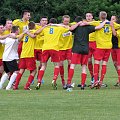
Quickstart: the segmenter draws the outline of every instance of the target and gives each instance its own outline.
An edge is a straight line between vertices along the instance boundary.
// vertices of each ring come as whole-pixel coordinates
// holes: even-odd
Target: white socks
[[[0,89],[2,89],[3,85],[6,80],[8,80],[9,77],[7,73],[4,73],[4,75],[2,75],[0,83]]]
[[[16,74],[15,72],[11,75],[10,80],[6,88],[6,90],[10,90],[12,85],[14,82],[17,76],[17,72]]]

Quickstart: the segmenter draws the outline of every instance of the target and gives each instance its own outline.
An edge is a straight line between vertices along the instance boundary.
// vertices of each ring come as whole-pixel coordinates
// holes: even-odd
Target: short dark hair
[[[14,33],[17,31],[18,31],[19,26],[12,26],[11,32]]]
[[[78,16],[75,18],[75,22],[78,22],[83,20],[84,19],[80,16]]]
[[[27,13],[31,13],[30,12],[29,10],[23,10],[22,12],[22,16]]]
[[[30,21],[28,25],[29,29],[31,30],[35,28],[35,23],[32,21]]]
[[[40,20],[43,18],[49,19],[48,18],[47,16],[43,16],[39,18],[41,19]]]
[[[52,24],[57,23],[57,19],[55,18],[51,18],[49,21],[49,23],[54,23]]]

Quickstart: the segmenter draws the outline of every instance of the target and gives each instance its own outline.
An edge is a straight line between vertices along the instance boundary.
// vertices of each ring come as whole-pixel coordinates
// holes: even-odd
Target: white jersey
[[[1,43],[4,44],[5,44],[5,48],[4,49],[2,61],[10,61],[19,59],[17,49],[18,51],[18,39],[9,38],[9,37],[3,40],[0,40]]]

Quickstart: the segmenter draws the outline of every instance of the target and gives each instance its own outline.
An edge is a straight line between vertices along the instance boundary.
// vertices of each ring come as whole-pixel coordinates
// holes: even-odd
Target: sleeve
[[[90,25],[97,26],[100,24],[100,21],[94,21],[90,22]]]
[[[5,38],[4,40],[0,40],[0,43],[5,44],[6,40]]]
[[[120,29],[118,30],[117,31],[117,37],[120,37]]]
[[[20,20],[18,19],[17,19],[13,21],[13,25],[16,26],[17,26]]]
[[[120,24],[118,24],[114,22],[113,25],[114,23],[114,28],[117,29],[119,29],[120,28]]]
[[[69,31],[69,29],[68,28],[60,27],[63,34],[64,33]]]
[[[88,26],[88,33],[96,32],[95,31],[95,26]]]

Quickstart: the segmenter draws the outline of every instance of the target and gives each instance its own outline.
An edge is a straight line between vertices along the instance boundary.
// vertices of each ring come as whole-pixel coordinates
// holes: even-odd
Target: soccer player
[[[120,39],[119,41],[120,37],[119,33],[120,35],[120,30],[114,30],[114,32],[112,36],[112,49],[111,54],[114,66],[117,72],[118,76],[118,80],[116,84],[115,85],[115,86],[119,86],[120,84],[120,56],[119,58],[120,54],[120,46],[119,44],[120,42],[119,43]],[[118,17],[113,15],[112,17],[111,15],[111,21],[113,22],[120,23],[119,19],[118,18]],[[115,28],[113,27],[112,27],[113,29]]]
[[[17,50],[18,46],[18,39],[14,39],[9,37],[5,38],[7,39],[1,40],[0,41],[2,44],[5,44],[5,48],[3,54],[3,59],[2,59],[4,67],[5,72],[1,79],[0,84],[0,89],[2,89],[2,87],[5,81],[9,78],[11,72],[12,73],[13,73],[10,78],[10,80],[6,88],[6,90],[10,90],[13,83],[14,82],[17,75],[18,69],[17,62],[18,58],[18,54]],[[16,35],[20,34],[19,33],[19,29],[18,26],[13,26],[11,30],[12,33]]]
[[[2,59],[2,57],[4,49],[3,45],[0,43],[0,78],[1,78],[4,71]],[[3,33],[3,26],[4,25],[0,24],[0,37]]]
[[[73,42],[72,33],[73,32],[68,31],[68,32],[62,34],[62,35],[60,39],[60,52],[59,50],[60,54],[60,77],[61,75],[63,90],[65,86],[66,87],[65,81],[64,78],[64,61],[67,60],[68,64],[68,73],[69,71],[71,60],[72,53],[71,50]],[[62,18],[62,24],[66,26],[67,27],[71,26],[70,25],[70,16],[68,15],[64,15]]]
[[[13,25],[18,26],[19,26],[20,32],[20,34],[24,32],[24,30],[28,29],[29,19],[31,18],[30,11],[28,10],[24,10],[22,13],[22,19],[17,19],[13,21]],[[20,57],[20,55],[22,50],[23,38],[19,44],[18,49],[18,53]]]
[[[36,73],[36,64],[34,56],[34,47],[35,39],[36,35],[34,35],[35,30],[36,32],[35,28],[35,24],[34,22],[30,22],[28,25],[29,29],[29,31],[24,35],[23,42],[22,50],[20,58],[19,69],[20,69],[18,74],[16,78],[15,86],[12,88],[15,90],[19,89],[18,88],[19,83],[23,74],[26,68],[27,69],[30,71],[30,76],[29,74],[28,80],[25,86],[24,87],[25,90],[31,90],[30,87],[30,85],[33,80]]]
[[[12,20],[8,19],[7,18],[6,23],[4,29],[3,35],[7,35],[11,33],[12,25],[13,27]]]
[[[91,84],[95,83],[94,82],[94,77],[93,73],[94,75],[93,70],[92,57],[94,58],[96,47],[96,43],[95,32],[91,33],[89,35],[89,49],[88,62],[88,67],[91,77]],[[86,13],[86,21],[89,22],[93,21],[93,17],[92,13]]]
[[[37,91],[40,88],[42,79],[46,68],[47,66],[47,62],[50,57],[51,57],[51,60],[54,64],[54,74],[52,83],[53,87],[53,89],[57,89],[57,85],[56,82],[59,72],[59,64],[60,60],[59,55],[59,47],[60,37],[62,33],[68,31],[68,29],[64,29],[64,27],[52,26],[54,25],[50,26],[49,26],[43,29],[44,37],[44,43],[42,49],[42,66],[40,70],[39,69],[38,79],[38,83],[36,87]],[[51,18],[49,22],[50,23],[57,23],[57,20],[55,18]]]
[[[110,54],[112,46],[111,37],[112,39],[112,30],[110,24],[110,22],[106,22],[105,26],[101,29],[96,31],[96,46],[97,46],[95,54],[94,70],[94,84],[90,87],[92,88],[97,87],[101,87],[101,86],[103,82],[104,77],[106,73],[107,64]],[[101,11],[99,15],[100,21],[93,21],[92,25],[96,25],[95,26],[99,25],[107,19],[107,13],[105,11]],[[99,71],[100,65],[100,61],[102,61],[102,66],[100,80],[98,80]]]
[[[38,68],[39,71],[41,67],[41,58],[42,52],[42,48],[44,41],[44,35],[42,31],[41,33],[40,33],[36,36],[35,47],[34,49],[35,59],[40,62],[40,64]],[[37,24],[36,27],[37,30],[47,25],[48,21],[48,18],[45,16],[43,16],[42,18],[41,16],[40,23]]]
[[[87,74],[86,71],[87,64],[88,60],[89,46],[89,35],[91,32],[95,32],[94,31],[102,28],[106,22],[106,21],[104,22],[98,26],[96,27],[88,25],[89,26],[80,26],[81,24],[81,22],[79,22],[76,24],[70,27],[72,28],[70,28],[74,34],[74,40],[72,50],[72,56],[70,68],[68,76],[67,87],[68,88],[72,87],[71,86],[71,82],[73,77],[74,71],[74,67],[75,69],[76,64],[81,64],[82,68],[81,79],[81,90],[85,89],[84,88],[85,83]]]

